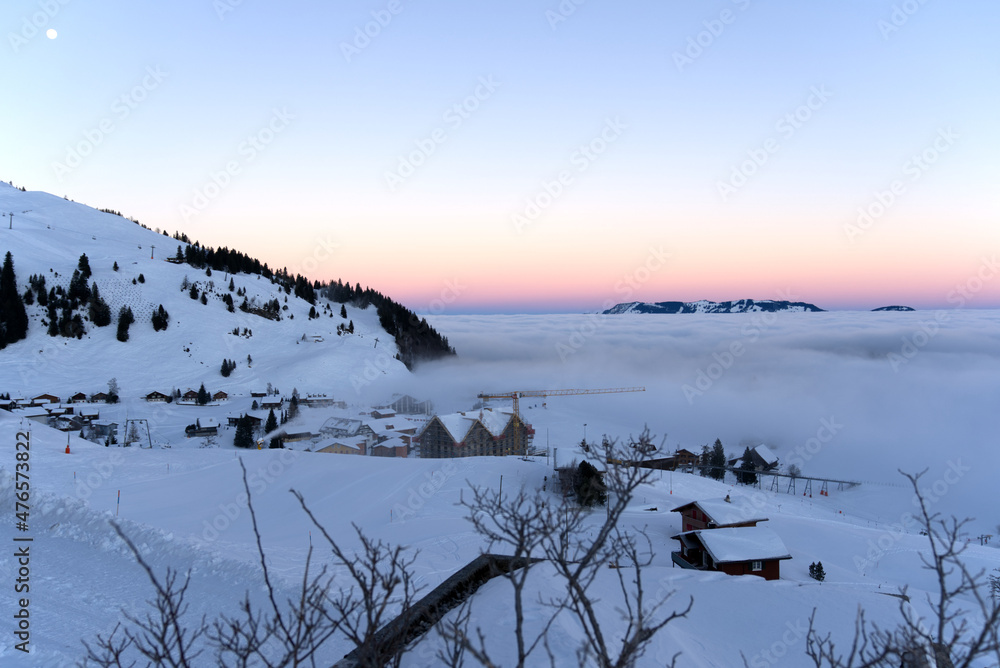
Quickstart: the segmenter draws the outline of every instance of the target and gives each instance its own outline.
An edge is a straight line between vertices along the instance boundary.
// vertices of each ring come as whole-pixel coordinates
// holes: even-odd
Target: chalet
[[[245,415],[250,421],[253,429],[255,430],[261,427],[265,419],[253,414],[249,413]],[[228,425],[233,427],[237,426],[242,414],[233,416],[231,415],[227,417]]]
[[[371,449],[372,456],[381,457],[388,457],[405,458],[408,454],[408,444],[401,438],[391,438],[374,445]]]
[[[281,409],[283,402],[282,398],[274,397],[276,398],[266,398],[258,404],[261,409]]]
[[[90,426],[90,434],[92,438],[113,439],[117,437],[118,423],[105,421],[94,421]]]
[[[483,409],[476,413],[459,413],[433,417],[419,434],[420,454],[421,458],[441,458],[475,456],[497,456],[520,454],[520,450],[527,450],[534,435],[534,429],[519,419],[514,421],[512,413]]]
[[[85,425],[82,419],[78,416],[61,416],[57,418],[50,419],[49,426],[63,432],[72,432],[81,431]]]
[[[88,399],[85,393],[80,392],[73,395],[69,398],[69,403],[86,403]]]
[[[767,527],[745,527],[721,528],[683,532],[672,537],[680,542],[681,549],[672,553],[673,563],[683,568],[724,572],[730,575],[755,575],[768,580],[775,580],[780,578],[780,561],[792,558],[779,536]]]
[[[336,454],[365,455],[365,445],[363,441],[356,444],[350,443],[335,439],[327,439],[318,443],[315,452]]]
[[[158,391],[152,391],[144,397],[147,402],[167,402],[171,398],[167,395]]]
[[[762,444],[750,449],[751,462],[755,471],[770,471],[776,469],[779,464],[778,457],[765,445]],[[739,467],[742,461],[742,456],[729,460],[729,465],[733,467]]]
[[[433,405],[431,401],[420,401],[409,395],[402,395],[395,399],[390,406],[394,411],[400,414],[420,414],[429,416],[433,415]]]
[[[324,422],[320,429],[321,433],[330,437],[337,438],[348,438],[363,437],[371,441],[375,441],[375,433],[373,429],[360,420],[345,418],[330,418]]]
[[[188,425],[185,429],[185,433],[187,437],[201,437],[214,436],[218,434],[219,423],[213,419],[198,419],[194,425]]]
[[[93,408],[85,408],[75,411],[76,414],[84,424],[89,424],[98,419],[100,414],[99,409]]]
[[[225,392],[220,390],[212,394],[212,401],[223,401],[228,400],[228,394]]]
[[[642,467],[660,470],[672,470],[693,468],[700,463],[700,456],[685,449],[677,449],[672,456],[654,459],[650,459],[642,463]]]
[[[0,409],[11,411],[17,408],[17,403],[13,400],[5,399],[0,401]]]
[[[39,406],[47,404],[60,404],[60,398],[54,395],[48,394],[42,394],[31,398],[30,403],[31,406]]]
[[[94,403],[106,403],[108,399],[108,394],[103,392],[92,394],[90,400]]]
[[[182,397],[185,401],[197,401],[198,397],[198,392],[194,390],[189,390],[183,394]]]
[[[682,532],[705,529],[741,527],[755,527],[757,523],[769,519],[752,508],[749,504],[741,505],[731,503],[728,496],[724,499],[713,499],[696,501],[674,508],[671,512],[681,513]]]
[[[251,391],[251,397],[254,398],[262,398],[268,396],[268,393],[263,391]]]
[[[310,394],[300,399],[300,405],[312,407],[328,407],[332,406],[336,403],[333,397],[325,394]]]
[[[396,416],[396,412],[384,408],[382,409],[378,409],[372,410],[370,414],[372,418],[380,419],[391,418]]]

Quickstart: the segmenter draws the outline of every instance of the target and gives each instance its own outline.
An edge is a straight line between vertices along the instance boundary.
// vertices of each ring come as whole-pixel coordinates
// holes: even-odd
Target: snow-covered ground
[[[263,591],[237,457],[244,461],[269,562],[285,595],[294,590],[310,543],[320,545],[316,533],[288,489],[298,489],[331,533],[351,548],[356,544],[350,525],[355,522],[369,535],[417,550],[417,581],[427,591],[477,555],[484,545],[456,504],[470,484],[499,488],[501,475],[505,490],[540,487],[552,470],[544,459],[527,462],[516,458],[447,460],[387,459],[269,450],[107,448],[74,438],[67,456],[65,435],[31,423],[31,494],[29,531],[14,530],[14,432],[23,428],[16,418],[1,412],[0,494],[9,516],[0,526],[0,535],[9,547],[14,537],[31,536],[31,655],[15,651],[10,613],[0,644],[3,665],[62,666],[80,657],[81,641],[110,630],[125,611],[140,613],[152,590],[109,524],[115,517],[159,572],[169,567],[192,571],[191,616],[233,611],[246,590],[258,600]],[[916,533],[872,518],[875,509],[906,508],[910,496],[901,488],[867,486],[810,497],[733,486],[686,474],[664,472],[639,490],[622,523],[646,529],[653,541],[653,564],[644,572],[649,592],[660,598],[672,591],[678,605],[694,596],[694,612],[661,632],[643,665],[659,665],[676,651],[683,651],[682,666],[730,666],[738,664],[740,650],[750,659],[769,651],[777,665],[802,665],[803,627],[815,607],[819,626],[846,640],[858,607],[883,624],[895,619],[898,600],[888,595],[907,585],[912,596],[934,588],[918,557],[927,540]],[[669,537],[680,529],[679,516],[667,510],[692,500],[728,495],[736,505],[748,504],[771,519],[766,524],[782,538],[793,558],[783,563],[780,582],[672,569],[669,552],[677,546]],[[504,581],[485,585],[474,597],[473,621],[487,630],[491,649],[510,663],[510,588]],[[617,594],[614,571],[594,584],[602,599],[601,614],[614,635],[620,622],[613,603]],[[549,641],[558,655],[571,657],[580,635],[568,618],[555,626]],[[996,548],[971,545],[966,558],[975,568],[994,568],[999,561]],[[407,657],[404,665],[427,666],[439,641],[432,634]],[[10,548],[0,558],[0,581],[12,587],[19,567]],[[559,594],[543,566],[531,578],[540,594]],[[828,576],[821,585],[808,577],[808,564],[821,560]],[[334,641],[324,660],[335,660],[351,647]],[[536,622],[546,611],[533,603],[527,617]]]

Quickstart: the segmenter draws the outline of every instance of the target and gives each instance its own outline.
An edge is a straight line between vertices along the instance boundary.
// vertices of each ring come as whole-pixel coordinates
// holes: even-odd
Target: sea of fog
[[[536,444],[555,448],[606,434],[620,439],[635,436],[647,425],[665,452],[681,446],[696,452],[720,438],[728,453],[741,454],[745,445],[767,444],[784,464],[797,463],[805,475],[896,485],[906,483],[897,471],[927,471],[923,480],[934,511],[976,519],[970,530],[997,533],[1000,515],[994,492],[1000,454],[1000,310],[945,310],[908,312],[848,312],[755,314],[427,316],[460,353],[456,359],[424,365],[402,391],[434,400],[439,412],[471,409],[478,393],[573,388],[645,387],[645,392],[522,400],[524,415],[537,429]]]

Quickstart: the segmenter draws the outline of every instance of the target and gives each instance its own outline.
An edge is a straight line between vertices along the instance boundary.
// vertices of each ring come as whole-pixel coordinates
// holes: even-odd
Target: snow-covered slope
[[[741,666],[741,651],[753,665],[803,666],[804,631],[814,607],[819,628],[832,632],[839,647],[847,644],[859,605],[870,620],[889,625],[898,619],[896,589],[906,584],[915,606],[935,584],[918,560],[927,543],[914,529],[875,519],[897,517],[911,507],[906,489],[869,486],[812,497],[728,485],[692,475],[662,472],[638,491],[623,520],[624,528],[645,528],[652,542],[652,563],[644,572],[647,596],[655,602],[674,592],[667,609],[695,598],[691,616],[673,623],[657,636],[641,666],[664,665],[675,652],[683,652],[678,666]],[[28,532],[16,532],[13,520],[0,523],[0,538],[10,547],[13,537],[32,536],[30,611],[33,654],[22,655],[9,632],[0,635],[0,664],[7,666],[66,666],[82,657],[81,641],[112,630],[124,611],[141,615],[153,591],[108,523],[116,518],[161,576],[168,566],[193,573],[188,596],[191,618],[233,612],[244,593],[263,604],[261,577],[237,459],[232,450],[104,448],[72,437],[70,455],[64,454],[65,435],[0,412],[0,432],[10,435],[24,426],[31,426],[32,507]],[[298,489],[333,536],[350,550],[358,544],[350,524],[354,522],[369,535],[419,551],[414,567],[418,584],[427,592],[486,548],[457,505],[470,484],[510,490],[541,488],[553,472],[544,460],[524,461],[517,458],[475,458],[460,460],[403,460],[257,450],[242,453],[271,570],[282,598],[293,594],[311,541],[322,564],[322,541],[288,490]],[[670,509],[696,499],[724,496],[769,518],[765,525],[779,535],[793,558],[782,563],[780,581],[687,571],[672,566],[670,555],[681,521]],[[503,665],[513,664],[509,584],[496,579],[479,590],[472,603],[473,625],[483,627],[490,650]],[[594,583],[592,592],[602,599],[598,612],[610,638],[622,632],[616,571],[608,570]],[[542,564],[532,576],[525,615],[534,629],[548,612],[535,594],[558,596],[558,582]],[[561,665],[572,665],[581,631],[565,616],[550,630],[549,641]],[[5,509],[13,506],[13,437],[0,442],[0,498]],[[432,666],[440,642],[433,633],[404,658],[404,666]],[[971,545],[965,557],[972,569],[995,567],[998,550]],[[0,554],[0,582],[13,583],[19,565],[9,549]],[[324,651],[320,665],[330,665],[351,647],[341,638]],[[809,578],[808,565],[821,559],[828,577],[822,584]],[[596,510],[591,521],[598,524],[604,513]]]
[[[716,302],[701,300],[690,302],[671,301],[654,303],[636,302],[620,303],[602,312],[607,315],[638,313],[647,314],[704,313],[741,313],[764,312],[801,312],[806,311],[819,312],[824,310],[808,303],[773,300],[763,300],[743,299],[734,301]]]
[[[347,305],[347,320],[340,318],[340,305],[317,298],[320,319],[308,319],[310,305],[262,276],[216,272],[209,277],[204,270],[165,261],[182,243],[122,218],[42,192],[24,192],[0,182],[0,212],[14,212],[13,229],[0,230],[0,251],[12,253],[20,292],[26,291],[30,275],[44,275],[47,287],[67,286],[81,255],[86,254],[102,297],[108,302],[115,319],[121,306],[130,306],[135,316],[128,343],[117,342],[115,323],[100,329],[87,321],[87,334],[80,340],[46,335],[45,310],[37,304],[27,307],[30,319],[28,338],[0,352],[0,391],[25,396],[48,393],[61,397],[77,392],[92,393],[107,391],[107,380],[116,377],[123,397],[142,396],[152,391],[197,389],[202,382],[213,391],[222,390],[232,395],[245,395],[270,383],[284,391],[346,393],[353,397],[374,378],[406,377],[406,368],[394,358],[397,351],[392,337],[380,327],[374,307],[362,310]],[[249,302],[263,304],[277,297],[282,307],[280,322],[237,310],[230,314],[223,302],[231,278],[234,285],[233,299],[238,307],[242,300],[234,291],[245,290]],[[167,331],[153,332],[151,312],[162,304],[171,317]],[[209,293],[206,306],[180,288],[185,279]],[[223,359],[233,359],[238,366],[227,379],[219,374]],[[354,322],[354,335],[337,336],[337,327]]]

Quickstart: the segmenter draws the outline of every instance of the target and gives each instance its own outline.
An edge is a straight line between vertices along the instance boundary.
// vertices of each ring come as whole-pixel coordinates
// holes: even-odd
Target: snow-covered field
[[[80,657],[82,640],[112,629],[123,611],[140,612],[152,589],[108,523],[116,518],[160,573],[168,566],[192,572],[191,617],[232,611],[246,590],[259,601],[263,593],[237,457],[245,463],[269,562],[281,583],[281,594],[293,592],[311,540],[318,546],[316,533],[288,490],[298,489],[331,533],[353,547],[352,521],[369,535],[418,550],[417,579],[426,592],[477,555],[484,546],[455,504],[470,484],[498,487],[502,475],[505,490],[538,488],[551,471],[544,459],[395,460],[285,451],[107,448],[75,439],[67,456],[64,435],[36,425],[31,428],[31,508],[28,532],[14,530],[14,432],[22,428],[12,416],[0,413],[0,429],[4,435],[0,491],[7,513],[0,535],[9,548],[14,537],[32,537],[30,571],[31,655],[15,651],[10,609],[0,643],[2,665],[62,666]],[[639,491],[623,518],[626,524],[646,528],[654,543],[653,565],[644,572],[649,588],[658,598],[675,589],[678,605],[694,596],[693,613],[660,633],[644,665],[659,665],[676,651],[684,652],[681,666],[737,666],[741,650],[749,659],[774,657],[777,665],[802,666],[803,629],[814,607],[819,625],[846,640],[859,604],[873,620],[895,620],[897,599],[886,595],[905,585],[913,594],[934,589],[917,556],[927,539],[872,516],[907,507],[909,496],[902,488],[866,486],[813,498],[733,486],[682,473],[663,473]],[[679,530],[679,516],[665,511],[691,500],[722,496],[729,492],[737,505],[749,504],[771,519],[766,524],[781,536],[793,558],[783,563],[780,582],[685,571],[670,567],[671,534]],[[473,601],[473,620],[487,629],[491,648],[502,658],[510,659],[510,593],[508,584],[495,580],[482,588]],[[614,572],[598,580],[603,616],[613,635],[618,623]],[[568,619],[556,625],[550,640],[555,652],[570,658],[580,635]],[[995,548],[972,545],[966,556],[975,568],[994,568],[1000,555]],[[429,666],[438,641],[432,635],[409,655],[404,665]],[[0,558],[0,580],[12,588],[19,568],[10,548]],[[542,566],[531,579],[540,594],[559,594]],[[808,578],[808,564],[821,559],[828,577],[822,585]],[[323,660],[334,660],[351,648],[335,641]],[[545,611],[532,604],[527,617],[536,622]]]

